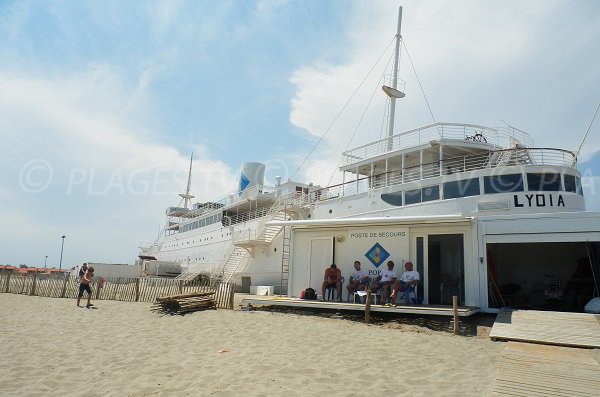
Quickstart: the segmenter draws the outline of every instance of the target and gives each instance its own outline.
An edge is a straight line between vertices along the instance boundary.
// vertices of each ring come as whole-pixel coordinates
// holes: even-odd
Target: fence
[[[97,300],[105,300],[153,302],[156,298],[173,295],[215,291],[214,299],[218,308],[233,309],[233,298],[236,284],[230,283],[211,283],[208,279],[196,281],[190,281],[156,278],[106,278],[94,277],[91,286],[93,292],[92,297]],[[77,298],[79,290],[79,278],[75,276],[53,276],[45,274],[19,274],[9,272],[0,274],[0,292],[7,293],[20,294],[59,298]]]

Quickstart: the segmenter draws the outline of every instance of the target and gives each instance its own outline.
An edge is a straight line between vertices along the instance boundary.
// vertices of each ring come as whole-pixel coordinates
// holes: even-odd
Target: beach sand
[[[150,311],[151,304],[95,300],[93,309],[77,308],[74,299],[46,298],[0,293],[0,332],[3,338],[0,366],[0,396],[290,396],[313,395],[350,396],[487,396],[492,389],[497,363],[506,344],[490,341],[487,337],[459,336],[415,326],[367,325],[359,322],[326,317],[263,311],[213,310],[192,313],[184,316],[161,316]]]

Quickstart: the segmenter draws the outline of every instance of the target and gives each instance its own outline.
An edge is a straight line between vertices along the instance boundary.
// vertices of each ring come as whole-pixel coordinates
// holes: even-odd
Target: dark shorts
[[[87,293],[91,295],[92,291],[90,286],[87,284],[80,283],[79,290],[79,295],[77,296],[82,297],[85,290]]]
[[[337,283],[334,282],[332,283],[325,282],[325,287],[328,288],[337,287]]]
[[[377,282],[377,290],[382,289],[384,285],[390,285],[390,287],[392,283],[389,281],[383,282],[379,281],[381,282]]]

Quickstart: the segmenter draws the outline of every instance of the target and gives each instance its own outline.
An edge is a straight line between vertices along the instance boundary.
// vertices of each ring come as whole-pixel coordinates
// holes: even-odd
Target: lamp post
[[[45,256],[44,269],[48,268],[47,267],[47,261],[48,255]]]
[[[59,266],[59,270],[63,269],[62,268],[62,261],[63,253],[64,243],[64,239],[67,237],[64,235],[62,236],[61,237],[62,241],[61,248],[61,252]]]

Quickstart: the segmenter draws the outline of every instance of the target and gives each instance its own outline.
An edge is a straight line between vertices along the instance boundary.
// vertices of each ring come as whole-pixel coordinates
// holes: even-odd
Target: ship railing
[[[258,242],[269,243],[275,238],[273,234],[266,233],[267,229],[266,222],[273,220],[277,217],[285,217],[285,211],[291,209],[301,208],[309,205],[309,195],[302,192],[292,192],[287,194],[280,196],[276,202],[271,206],[267,208],[266,207],[244,214],[238,218],[239,222],[233,226],[232,236],[234,243],[253,242]],[[255,220],[253,224],[246,225],[245,221]]]
[[[371,176],[367,176],[317,190],[311,193],[311,201],[321,201],[339,197],[364,193],[368,191],[405,183],[423,181],[424,184],[429,179],[446,175],[465,173],[488,169],[492,169],[497,171],[507,167],[524,166],[539,166],[576,168],[576,158],[574,153],[566,150],[550,148],[528,148],[519,147],[511,149],[505,149],[490,151],[480,155],[458,156],[411,167],[392,170]]]
[[[500,148],[507,148],[512,146],[516,143],[524,147],[533,147],[533,139],[525,132],[510,126],[505,126],[494,128],[467,124],[445,123],[436,123],[399,134],[348,150],[342,154],[341,166],[345,166],[387,153],[428,144],[433,141],[444,140],[456,140],[476,142]]]

